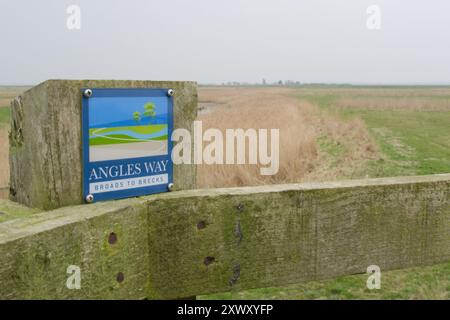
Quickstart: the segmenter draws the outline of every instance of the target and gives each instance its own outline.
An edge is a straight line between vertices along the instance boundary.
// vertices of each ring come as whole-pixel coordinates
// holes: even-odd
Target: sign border
[[[168,185],[173,183],[173,164],[171,156],[173,145],[171,139],[171,135],[173,131],[173,96],[167,93],[172,88],[97,88],[81,88],[82,104],[82,110],[81,114],[82,120],[82,133],[81,137],[82,141],[82,195],[85,202],[93,202],[120,199],[147,195],[169,191]],[[88,89],[92,90],[92,97],[166,97],[168,100],[168,155],[169,161],[167,165],[168,184],[135,188],[94,194],[92,201],[87,201],[87,196],[90,195],[89,190],[89,179],[86,167],[90,164],[89,151],[89,101],[91,97],[84,96],[84,92]],[[168,157],[164,155],[162,156],[156,156],[136,158],[131,159],[141,160],[151,158],[155,160]],[[104,162],[118,161],[122,160],[109,160]]]

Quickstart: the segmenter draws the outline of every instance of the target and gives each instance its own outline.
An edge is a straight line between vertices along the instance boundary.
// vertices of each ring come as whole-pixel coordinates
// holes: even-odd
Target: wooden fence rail
[[[182,191],[119,201],[61,208],[53,211],[30,214],[0,223],[0,298],[119,298],[177,298],[210,293],[280,285],[365,272],[368,265],[374,264],[385,270],[433,264],[450,260],[450,174],[428,176],[374,179],[326,183],[280,185],[223,189]],[[71,265],[79,266],[81,271],[81,289],[67,289],[66,282],[68,277],[67,268]],[[0,210],[7,214],[9,203],[0,202]]]

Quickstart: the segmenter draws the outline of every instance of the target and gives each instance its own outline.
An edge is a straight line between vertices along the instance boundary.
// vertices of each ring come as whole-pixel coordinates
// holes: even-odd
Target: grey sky
[[[202,83],[217,83],[232,81],[260,82],[262,78],[272,81],[292,79],[304,82],[399,83],[450,83],[450,1],[446,0],[307,0],[171,0],[167,1],[131,0],[114,1],[110,0],[27,0],[0,0],[0,32],[2,43],[0,51],[0,84],[34,84],[49,78],[70,78],[182,80],[196,80]],[[382,11],[381,30],[369,30],[366,25],[368,5],[378,4]],[[67,8],[71,3],[81,7],[81,30],[67,30]]]

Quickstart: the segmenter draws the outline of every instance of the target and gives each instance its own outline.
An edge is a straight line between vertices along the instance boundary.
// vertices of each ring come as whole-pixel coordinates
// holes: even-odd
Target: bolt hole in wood
[[[206,228],[206,223],[205,221],[201,221],[197,223],[197,229],[200,230]]]
[[[121,272],[119,272],[116,276],[116,278],[117,282],[122,283],[124,281],[125,277],[123,273]]]
[[[109,234],[108,241],[110,245],[111,243],[111,245],[116,243],[117,241],[117,235],[113,232]]]
[[[215,258],[213,257],[207,256],[209,257],[205,257],[204,260],[204,264],[207,266],[211,264],[215,261]]]

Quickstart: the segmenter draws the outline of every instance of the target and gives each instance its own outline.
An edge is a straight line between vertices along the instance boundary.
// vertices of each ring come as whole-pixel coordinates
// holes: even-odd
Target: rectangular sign
[[[83,195],[86,202],[90,202],[139,196],[168,191],[170,186],[173,182],[173,167],[171,159],[172,144],[170,138],[173,128],[173,89],[124,89],[84,88],[82,94],[83,186]]]

